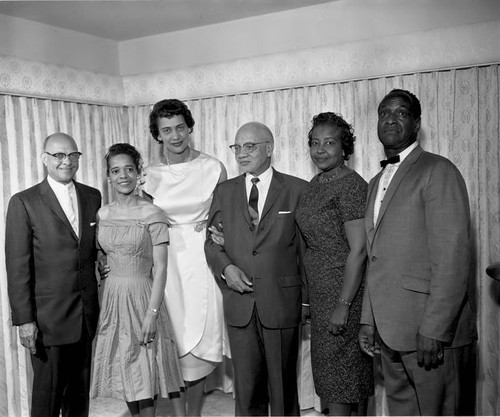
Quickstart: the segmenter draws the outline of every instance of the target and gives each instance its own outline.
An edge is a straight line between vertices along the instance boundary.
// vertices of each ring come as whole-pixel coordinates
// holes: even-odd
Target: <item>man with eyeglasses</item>
[[[236,415],[268,415],[270,406],[271,415],[299,415],[299,410],[296,380],[296,364],[298,348],[298,333],[302,309],[301,302],[307,304],[307,288],[301,262],[301,239],[295,220],[295,208],[306,182],[298,178],[280,173],[271,167],[271,158],[274,147],[273,135],[267,126],[252,121],[242,126],[236,134],[235,144],[230,146],[243,174],[220,184],[215,190],[207,226],[223,228],[224,244],[220,245],[208,237],[204,246],[207,259],[222,290],[225,316],[234,368]]]
[[[8,281],[8,291],[12,314],[12,324],[18,327],[21,344],[30,351],[34,375],[33,382],[31,416],[59,416],[61,409],[64,416],[87,416],[89,411],[89,392],[91,347],[97,324],[98,312],[97,283],[95,273],[96,250],[95,241],[96,214],[101,204],[101,195],[98,190],[74,181],[74,176],[78,169],[81,155],[73,138],[65,133],[54,133],[45,139],[41,158],[47,170],[47,177],[40,183],[13,196],[9,203],[6,221],[6,262]]]

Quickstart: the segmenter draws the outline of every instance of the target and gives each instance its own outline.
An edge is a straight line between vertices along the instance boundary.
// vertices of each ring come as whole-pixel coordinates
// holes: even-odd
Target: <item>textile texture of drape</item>
[[[192,136],[193,147],[218,158],[225,164],[230,178],[238,174],[238,167],[228,146],[233,143],[237,129],[244,123],[254,120],[268,124],[275,136],[274,166],[279,170],[309,180],[317,172],[308,155],[307,136],[312,116],[323,111],[333,111],[341,114],[354,127],[356,138],[355,153],[347,163],[368,181],[379,171],[379,162],[384,156],[376,131],[378,102],[393,88],[405,88],[416,94],[422,105],[422,124],[418,140],[424,149],[443,155],[455,163],[464,176],[469,191],[474,239],[474,274],[479,336],[478,347],[478,391],[477,412],[482,415],[500,414],[500,319],[500,285],[486,276],[485,269],[489,264],[500,260],[500,79],[498,65],[432,72],[374,79],[201,99],[187,101],[196,122]],[[111,143],[128,142],[138,147],[144,157],[145,165],[157,161],[162,151],[161,146],[152,140],[148,127],[149,106],[119,108],[5,96],[0,96],[0,154],[2,165],[0,209],[4,215],[11,195],[40,181],[45,176],[40,157],[43,140],[47,134],[59,130],[73,134],[83,154],[77,179],[103,191],[104,203],[109,202],[110,192],[107,186],[103,156]],[[0,332],[0,415],[27,415],[30,386],[30,365],[24,349],[18,344],[16,328],[11,328],[4,260],[4,216],[0,221],[0,316],[2,328]],[[318,405],[307,369],[308,350],[302,348],[300,367],[304,377],[300,382],[302,408]],[[385,412],[382,387],[379,382],[373,411],[380,415]],[[308,333],[303,333],[303,346],[307,346]]]

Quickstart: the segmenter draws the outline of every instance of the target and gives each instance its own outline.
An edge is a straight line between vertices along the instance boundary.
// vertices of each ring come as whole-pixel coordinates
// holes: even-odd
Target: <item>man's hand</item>
[[[98,270],[100,275],[100,279],[103,280],[107,278],[110,271],[110,267],[107,264],[107,260],[106,256],[102,256],[98,261]]]
[[[240,293],[249,292],[253,292],[253,284],[242,270],[235,265],[231,264],[225,267],[223,273],[228,287],[235,291]]]
[[[214,225],[210,226],[208,230],[211,232],[210,236],[213,242],[221,246],[224,246],[224,235],[222,229],[222,223],[219,223],[219,226],[220,230],[218,230]]]
[[[376,354],[380,354],[380,349],[379,345],[375,341],[375,327],[370,325],[362,324],[358,336],[359,346],[363,352],[372,357]]]
[[[30,351],[32,355],[36,354],[36,341],[38,330],[35,322],[28,322],[30,323],[25,323],[19,326],[18,327],[19,334],[20,340],[22,345]]]
[[[443,363],[444,359],[444,350],[442,342],[422,335],[419,332],[417,335],[417,361],[420,367],[424,366],[427,369],[436,368]]]

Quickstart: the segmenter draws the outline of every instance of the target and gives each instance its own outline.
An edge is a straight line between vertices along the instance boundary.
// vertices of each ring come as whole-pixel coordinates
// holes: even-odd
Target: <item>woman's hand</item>
[[[219,223],[219,226],[220,230],[218,230],[214,225],[210,226],[208,230],[211,232],[210,236],[213,242],[221,246],[224,246],[224,237],[222,227],[222,223]]]
[[[329,320],[329,330],[334,336],[340,335],[344,332],[346,328],[349,315],[349,306],[342,303],[338,303]]]
[[[142,337],[141,345],[146,346],[154,341],[156,335],[157,329],[157,321],[158,313],[153,312],[153,311],[148,309],[141,329]]]

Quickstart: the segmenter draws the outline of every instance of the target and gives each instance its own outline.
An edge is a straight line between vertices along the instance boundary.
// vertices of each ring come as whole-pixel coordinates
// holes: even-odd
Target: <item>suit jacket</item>
[[[12,324],[18,325],[33,321],[37,324],[42,341],[46,346],[61,345],[75,343],[80,339],[83,318],[91,338],[95,333],[98,316],[97,280],[95,274],[96,249],[95,238],[96,213],[101,203],[101,196],[99,190],[74,182],[79,206],[79,238],[75,233],[46,178],[40,183],[13,196],[9,203],[6,221],[6,260],[9,298],[12,312]]]
[[[249,215],[244,174],[218,185],[215,190],[208,220],[208,227],[222,222],[225,242],[224,247],[217,245],[208,237],[205,244],[205,251],[208,263],[213,270],[222,291],[225,317],[228,325],[242,327],[249,323],[255,305],[263,325],[270,328],[289,328],[298,325],[300,320],[302,292],[307,300],[307,288],[301,260],[301,236],[295,221],[295,209],[302,191],[307,183],[303,180],[273,170],[273,175],[259,224],[255,230]],[[253,283],[254,292],[241,294],[230,289],[221,277],[222,272],[228,264],[234,264],[244,271]]]
[[[380,209],[377,224],[373,224],[374,204],[381,173],[377,174],[369,183],[365,222],[367,238],[368,264],[361,323],[375,325],[382,339],[390,348],[400,351],[415,351],[417,332],[455,347],[471,343],[476,337],[475,321],[468,292],[471,258],[470,213],[466,185],[459,171],[449,160],[441,156],[423,151],[418,145],[400,165],[389,186]]]

